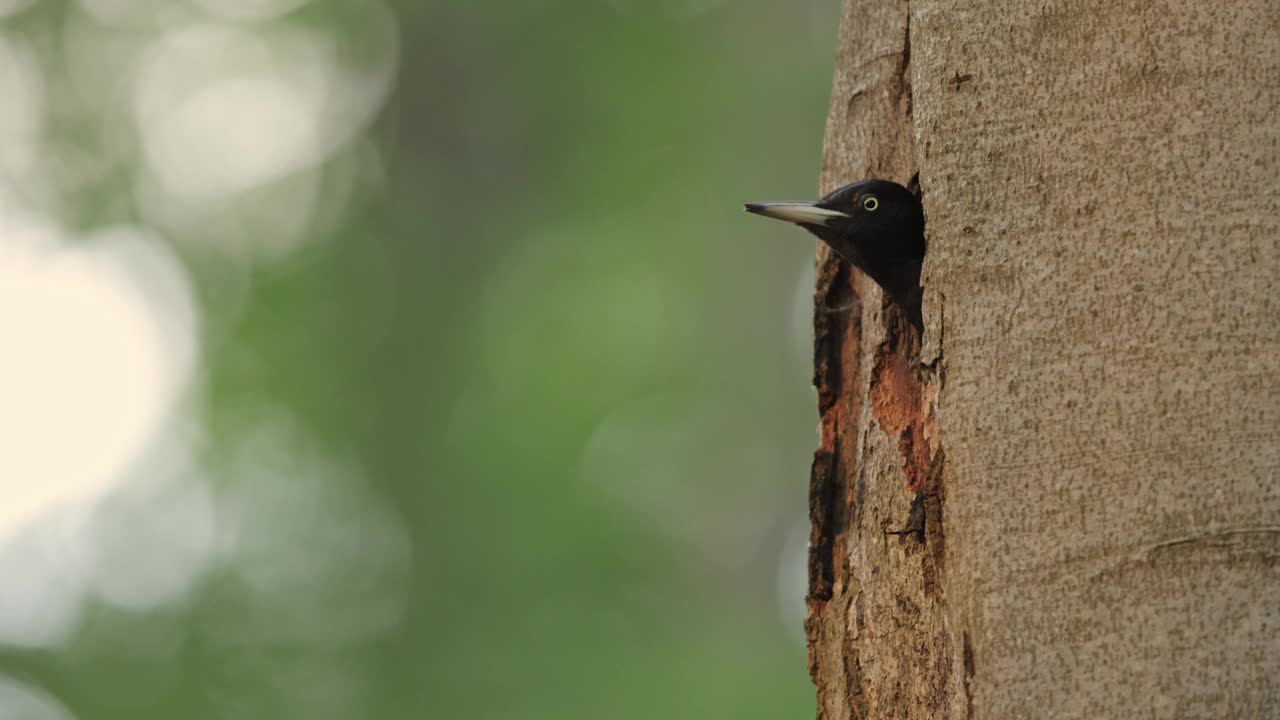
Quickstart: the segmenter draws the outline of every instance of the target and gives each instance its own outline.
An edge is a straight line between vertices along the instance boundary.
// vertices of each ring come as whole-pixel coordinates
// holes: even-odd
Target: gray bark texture
[[[1280,718],[1280,101],[1280,3],[1275,0],[845,0],[821,183],[823,191],[866,177],[919,181],[926,213],[925,332],[923,342],[873,285],[820,247],[815,319],[815,373],[822,427],[811,479],[810,584],[806,625],[820,718]]]

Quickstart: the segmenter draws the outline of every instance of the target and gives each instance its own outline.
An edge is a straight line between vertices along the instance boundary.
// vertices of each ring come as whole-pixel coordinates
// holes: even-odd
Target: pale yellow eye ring
[[[879,204],[878,199],[874,196],[870,195],[863,198],[862,203],[864,209],[870,212],[875,212],[878,208]]]

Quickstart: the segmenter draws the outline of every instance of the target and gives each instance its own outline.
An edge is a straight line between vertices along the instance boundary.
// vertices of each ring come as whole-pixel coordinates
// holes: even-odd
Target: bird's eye
[[[863,198],[862,203],[864,209],[870,212],[873,212],[877,210],[879,206],[879,201],[874,195],[868,195]]]

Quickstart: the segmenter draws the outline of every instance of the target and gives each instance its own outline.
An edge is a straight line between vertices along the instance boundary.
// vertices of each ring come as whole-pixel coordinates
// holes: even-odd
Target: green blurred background
[[[814,712],[802,633],[807,469],[815,439],[809,344],[813,241],[741,213],[741,202],[814,195],[838,14],[838,0],[348,1],[326,0],[0,0],[0,305],[0,378],[0,488],[12,509],[0,515],[0,718],[808,718]]]

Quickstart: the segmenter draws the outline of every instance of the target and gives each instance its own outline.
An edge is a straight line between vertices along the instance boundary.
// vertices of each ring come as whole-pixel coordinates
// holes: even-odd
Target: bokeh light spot
[[[234,19],[247,20],[260,20],[279,16],[290,12],[306,4],[310,0],[194,0],[209,13]]]
[[[110,487],[133,462],[170,411],[189,379],[195,351],[195,313],[186,276],[173,256],[139,229],[123,227],[93,235],[74,247],[63,242],[56,230],[34,218],[0,223],[0,343],[5,349],[0,358],[0,489],[6,500],[0,507],[0,541],[34,517],[62,503],[92,499]]]
[[[0,184],[10,187],[0,187],[0,201],[7,194],[18,190],[23,185],[22,180],[31,173],[36,162],[43,109],[43,85],[39,65],[25,46],[0,33],[0,99],[0,162]]]
[[[167,191],[182,198],[216,198],[245,191],[317,162],[319,151],[319,119],[332,82],[323,63],[324,53],[314,36],[295,35],[293,44],[276,47],[254,32],[204,23],[173,31],[161,39],[143,60],[138,82],[137,121],[149,164]]]
[[[51,695],[45,692],[20,683],[8,677],[0,675],[0,717],[4,720],[74,720],[71,712]]]
[[[167,25],[192,14],[190,8],[183,3],[170,0],[80,0],[80,5],[98,22],[106,26],[121,27],[153,27]]]
[[[181,433],[170,430],[127,483],[98,506],[87,523],[80,546],[87,557],[84,564],[94,595],[119,607],[135,611],[145,611],[176,602],[185,596],[209,567],[215,552],[215,519],[213,494],[201,470],[196,466],[192,441]]]
[[[259,621],[241,628],[259,638],[285,639],[324,646],[368,641],[395,627],[405,613],[412,547],[404,521],[391,505],[371,491],[358,471],[327,460],[307,443],[282,410],[274,418],[262,421],[249,437],[229,475],[234,479],[221,505],[228,566],[242,581],[250,596],[245,599]]]
[[[66,551],[68,538],[72,536],[77,519],[73,513],[63,513],[0,543],[0,576],[5,579],[0,585],[0,645],[35,648],[57,646],[66,642],[78,625],[82,614],[84,590],[75,556]],[[7,708],[0,702],[0,709]]]

